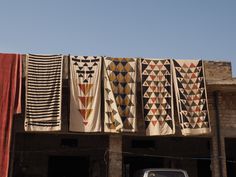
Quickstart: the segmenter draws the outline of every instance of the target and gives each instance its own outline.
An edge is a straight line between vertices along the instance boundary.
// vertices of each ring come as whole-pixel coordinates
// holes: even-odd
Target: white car
[[[149,169],[144,169],[140,170],[135,173],[134,177],[189,177],[186,171],[185,170],[177,169],[173,169],[157,168],[151,168]]]

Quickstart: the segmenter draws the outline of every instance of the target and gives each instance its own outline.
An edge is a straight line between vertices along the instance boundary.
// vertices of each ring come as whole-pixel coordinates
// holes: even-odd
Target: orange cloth
[[[7,177],[8,173],[10,154],[11,133],[12,127],[13,117],[14,113],[21,113],[21,84],[22,68],[22,64],[21,55],[17,54],[0,54],[0,177]]]

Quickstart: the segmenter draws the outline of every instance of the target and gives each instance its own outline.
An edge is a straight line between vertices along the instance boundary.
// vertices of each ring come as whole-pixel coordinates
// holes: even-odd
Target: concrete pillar
[[[211,143],[211,165],[212,177],[221,177],[220,175],[219,160],[218,148],[218,144],[216,136],[213,135]]]
[[[227,177],[227,167],[226,160],[225,145],[225,140],[223,135],[222,134],[221,132],[220,135],[220,151],[221,165],[223,176],[223,177]],[[219,93],[218,96],[219,111],[219,115],[220,119],[223,119],[224,115],[223,116],[221,106],[222,104],[222,100],[223,98],[221,93]],[[219,120],[220,130],[222,129],[221,123]]]
[[[215,110],[216,108],[215,122],[214,120],[215,125],[214,125],[212,130],[213,132],[212,141],[211,145],[212,145],[211,149],[212,161],[211,163],[212,167],[212,177],[227,177],[226,155],[225,150],[225,142],[224,137],[221,133],[221,121],[220,121],[223,117],[221,105],[222,105],[222,95],[220,92],[216,92],[214,95],[215,99]]]
[[[212,177],[227,177],[227,166],[226,161],[225,144],[225,140],[223,136],[219,137],[221,138],[220,148],[219,145],[220,144],[216,141],[218,141],[216,137],[214,136],[213,136],[212,140],[211,157],[212,155],[211,163],[212,173]],[[221,172],[222,174],[224,176],[221,176]],[[219,152],[220,150],[220,154]]]
[[[110,135],[109,138],[109,162],[108,173],[108,177],[122,177],[122,136],[120,135]]]
[[[226,159],[225,144],[225,139],[222,135],[221,140],[221,164],[223,172],[223,177],[227,177],[227,166]]]

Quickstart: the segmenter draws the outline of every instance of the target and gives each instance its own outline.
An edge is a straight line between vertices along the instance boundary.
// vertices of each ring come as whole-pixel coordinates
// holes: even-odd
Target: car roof
[[[165,168],[148,168],[146,169],[142,169],[142,171],[149,171],[147,172],[152,171],[172,171],[181,172],[185,172],[186,174],[186,171],[181,169]]]

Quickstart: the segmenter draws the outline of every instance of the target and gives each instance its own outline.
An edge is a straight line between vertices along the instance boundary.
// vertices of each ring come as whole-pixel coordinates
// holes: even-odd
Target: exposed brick
[[[221,80],[232,79],[232,73],[231,62],[219,61],[204,61],[205,71],[206,80]]]

